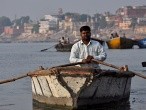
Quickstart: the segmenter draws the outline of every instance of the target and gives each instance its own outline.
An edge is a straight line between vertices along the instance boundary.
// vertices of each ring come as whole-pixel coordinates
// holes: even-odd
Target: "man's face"
[[[89,31],[83,31],[80,33],[82,40],[90,40],[91,32]]]

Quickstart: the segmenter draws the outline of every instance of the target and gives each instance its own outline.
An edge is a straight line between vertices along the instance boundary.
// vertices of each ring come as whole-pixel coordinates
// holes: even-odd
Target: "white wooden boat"
[[[83,68],[75,66],[72,66],[68,67],[61,67],[43,70],[38,70],[33,73],[38,75],[34,75],[31,77],[32,81],[32,86],[33,100],[42,103],[50,105],[57,105],[65,107],[78,108],[82,107],[95,106],[103,104],[114,103],[123,101],[127,101],[129,100],[131,84],[131,80],[134,75],[133,73],[127,72],[121,72],[113,70],[97,70],[90,68]]]

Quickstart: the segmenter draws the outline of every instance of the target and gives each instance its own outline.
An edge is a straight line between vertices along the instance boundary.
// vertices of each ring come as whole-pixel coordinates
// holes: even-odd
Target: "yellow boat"
[[[113,38],[106,42],[108,46],[109,49],[131,49],[133,47],[134,43],[135,42],[131,39],[122,37],[115,37],[117,38]]]

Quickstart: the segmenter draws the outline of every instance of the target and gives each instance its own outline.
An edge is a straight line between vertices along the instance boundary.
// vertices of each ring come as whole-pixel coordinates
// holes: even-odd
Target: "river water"
[[[70,53],[68,52],[56,52],[56,51],[53,47],[44,52],[40,52],[41,49],[49,48],[50,47],[56,43],[1,43],[0,46],[0,80],[3,80],[15,77],[16,76],[25,74],[30,71],[32,71],[39,68],[39,66],[43,66],[44,68],[56,66],[69,63],[68,59]],[[3,84],[0,85],[0,110],[54,110],[51,108],[38,108],[34,106],[33,107],[31,85],[31,81],[29,77],[28,77],[16,81]],[[108,56],[106,62],[109,63],[113,64],[117,66],[126,65],[124,64],[128,65],[128,66],[130,70],[142,73],[146,75],[146,67],[142,67],[141,62],[146,61],[146,50],[144,49],[125,49],[121,50],[117,49],[107,49],[107,47],[105,47]],[[116,109],[109,109],[111,110],[145,110],[146,108],[146,79],[141,78],[137,76],[135,76],[132,80],[131,90],[130,101],[129,99],[130,105],[124,109],[123,106],[119,107]],[[109,67],[103,67],[109,69]]]

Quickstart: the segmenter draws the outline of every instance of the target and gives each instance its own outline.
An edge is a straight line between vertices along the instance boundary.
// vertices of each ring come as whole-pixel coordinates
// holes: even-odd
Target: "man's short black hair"
[[[88,26],[83,26],[80,28],[80,32],[85,31],[91,31],[90,27]]]

